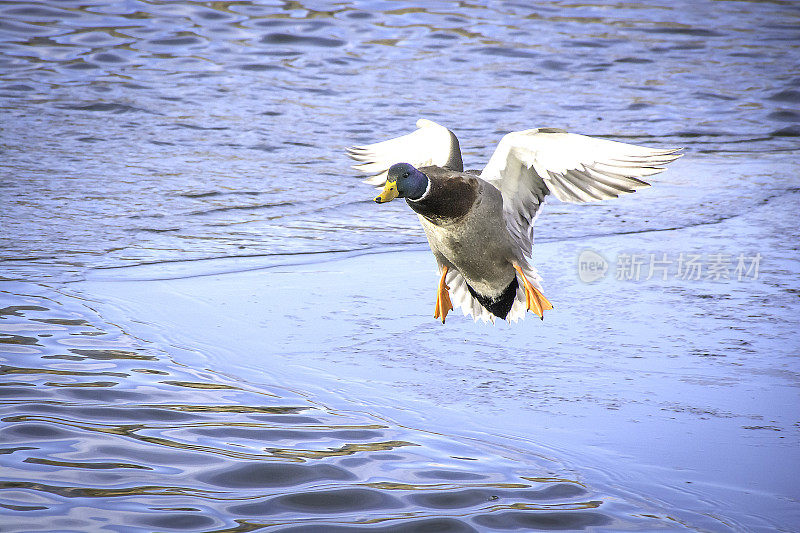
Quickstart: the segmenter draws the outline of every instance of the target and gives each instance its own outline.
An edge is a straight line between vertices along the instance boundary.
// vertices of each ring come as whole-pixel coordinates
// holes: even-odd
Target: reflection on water
[[[551,453],[505,444],[501,426],[472,441],[445,424],[414,429],[381,418],[363,406],[334,410],[297,385],[297,377],[268,378],[272,354],[263,355],[264,375],[211,361],[197,346],[135,338],[128,330],[149,316],[128,316],[116,326],[98,308],[69,291],[69,282],[107,272],[125,278],[170,279],[327,260],[331,252],[381,252],[425,246],[419,223],[398,204],[371,210],[371,192],[351,174],[343,148],[405,133],[420,116],[438,120],[458,132],[468,168],[482,167],[503,132],[549,125],[654,146],[685,146],[700,173],[667,172],[654,189],[622,202],[588,206],[551,205],[537,224],[537,239],[567,248],[572,240],[714,225],[738,217],[751,206],[790,201],[797,192],[796,151],[800,125],[799,12],[791,2],[455,2],[390,0],[345,1],[63,2],[0,2],[0,300],[0,465],[0,521],[10,530],[56,529],[80,531],[93,529],[240,531],[497,531],[543,529],[715,529],[770,522],[748,516],[719,522],[707,493],[690,493],[691,505],[653,503],[663,491],[660,478],[647,485],[650,494],[630,494],[627,458],[616,459],[606,487],[584,482],[596,456],[574,452],[580,466],[562,465],[564,449]],[[768,328],[741,329],[734,321],[755,311],[734,309],[722,326],[693,323],[697,338],[723,327],[725,341],[762,347],[739,336]],[[407,346],[388,354],[386,346],[357,345],[347,354],[326,352],[341,345],[317,346],[317,357],[346,362],[380,351],[388,358],[408,360]],[[518,399],[530,382],[503,384],[481,377],[471,390],[477,404],[488,396]],[[774,266],[793,263],[795,251],[785,242],[773,259],[770,287],[794,287],[796,271]],[[420,329],[413,336],[429,343],[424,356],[447,379],[457,379],[438,352],[436,330]],[[587,296],[585,314],[607,329],[608,310]],[[537,402],[558,401],[559,381],[545,376]],[[552,371],[573,381],[592,372],[569,361]],[[468,353],[475,375],[485,368],[491,346]],[[408,385],[409,393],[439,399],[423,382]],[[778,422],[748,420],[748,428],[769,428]],[[615,401],[620,383],[610,383],[607,396]],[[697,501],[704,513],[681,513]],[[597,353],[595,344],[574,348]]]
[[[471,531],[484,527],[503,530],[525,528],[567,529],[614,524],[625,527],[659,520],[611,517],[602,509],[626,507],[603,502],[608,497],[582,485],[553,460],[513,452],[392,425],[365,414],[334,412],[286,389],[264,388],[208,370],[193,370],[176,364],[167,354],[102,322],[84,306],[58,304],[59,294],[3,294],[0,351],[9,364],[3,365],[2,401],[0,502],[9,531],[54,527],[85,530],[116,524],[143,530],[162,529],[247,531],[269,526],[295,525],[298,531],[358,531],[357,525],[380,524],[377,531]]]

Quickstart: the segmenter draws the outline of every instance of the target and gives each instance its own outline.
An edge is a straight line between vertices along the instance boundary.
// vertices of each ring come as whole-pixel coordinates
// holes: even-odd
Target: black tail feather
[[[467,287],[472,296],[486,309],[495,316],[505,320],[515,301],[518,285],[516,275],[511,283],[506,288],[500,296],[494,299],[483,296],[478,293],[467,283]]]

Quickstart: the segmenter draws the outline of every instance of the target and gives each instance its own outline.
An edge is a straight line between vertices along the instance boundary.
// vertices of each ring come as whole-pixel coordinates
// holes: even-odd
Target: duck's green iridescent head
[[[388,202],[396,198],[407,198],[411,200],[416,200],[422,197],[427,189],[429,183],[427,176],[408,163],[398,163],[390,167],[388,171],[386,183],[383,190],[380,195],[374,198],[374,202],[381,203]]]

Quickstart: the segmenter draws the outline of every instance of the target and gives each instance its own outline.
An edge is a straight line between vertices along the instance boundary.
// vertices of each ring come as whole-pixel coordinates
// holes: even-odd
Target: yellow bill
[[[398,197],[397,185],[396,181],[387,181],[382,192],[373,200],[377,203],[384,203],[389,202]]]

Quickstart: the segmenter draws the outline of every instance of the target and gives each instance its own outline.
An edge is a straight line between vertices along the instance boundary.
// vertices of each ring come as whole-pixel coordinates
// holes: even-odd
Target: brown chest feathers
[[[407,200],[408,205],[416,212],[435,224],[454,220],[465,216],[473,206],[478,196],[479,182],[474,176],[434,166],[418,168],[429,178],[430,187],[426,194],[419,200]]]

